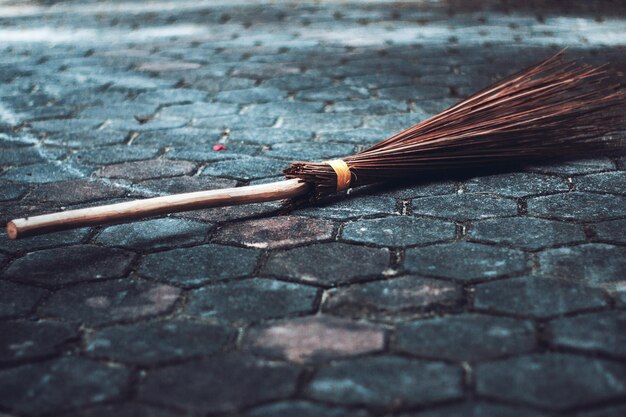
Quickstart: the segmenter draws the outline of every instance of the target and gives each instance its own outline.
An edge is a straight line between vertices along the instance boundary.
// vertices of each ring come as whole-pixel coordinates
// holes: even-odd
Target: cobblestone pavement
[[[356,191],[347,197],[277,217],[274,204],[191,212],[121,225],[64,232],[12,242],[0,235],[0,414],[8,416],[260,416],[544,417],[549,416],[614,417],[626,415],[626,157],[613,157],[525,166],[505,172],[475,172],[452,178],[424,178],[412,184]],[[0,216],[3,221],[18,216],[176,192],[227,187],[271,180],[293,159],[321,159],[350,154],[435,113],[490,82],[567,46],[570,56],[626,70],[626,3],[620,2],[479,1],[274,3],[265,7],[242,1],[108,1],[104,2],[0,1]],[[226,151],[213,151],[215,143],[225,144]]]

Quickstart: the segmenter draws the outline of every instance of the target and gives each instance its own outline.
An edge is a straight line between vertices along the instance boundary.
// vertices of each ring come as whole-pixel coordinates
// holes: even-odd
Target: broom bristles
[[[609,135],[626,129],[625,99],[626,93],[619,84],[611,84],[606,66],[594,67],[564,61],[562,51],[544,61],[508,77],[482,90],[435,116],[419,123],[357,154],[343,158],[352,173],[351,187],[392,179],[405,179],[425,171],[458,169],[531,159],[580,155],[591,155],[622,145]],[[287,178],[298,178],[315,186],[314,199],[336,192],[337,177],[334,170],[327,163],[297,162],[284,171]]]

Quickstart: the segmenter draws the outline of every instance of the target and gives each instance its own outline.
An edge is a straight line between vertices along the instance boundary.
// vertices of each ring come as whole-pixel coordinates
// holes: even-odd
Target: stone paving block
[[[171,286],[132,279],[123,279],[81,284],[58,290],[38,309],[41,316],[47,318],[55,318],[73,322],[79,322],[89,326],[103,325],[123,321],[136,320],[165,313],[171,309],[178,298],[180,290]]]
[[[620,363],[599,359],[594,359],[573,355],[556,353],[521,356],[478,365],[476,369],[476,390],[479,395],[502,400],[521,402],[546,408],[560,410],[599,402],[623,396],[626,390],[626,366]]]
[[[571,192],[564,194],[559,194],[548,196],[532,198],[528,200],[528,213],[533,216],[568,220],[587,221],[592,221],[609,220],[621,217],[626,216],[626,197],[614,195],[603,195],[581,192]]]
[[[255,115],[225,115],[223,116],[215,116],[196,119],[193,120],[192,127],[200,129],[218,129],[223,130],[227,129],[231,130],[238,129],[256,128],[263,127],[272,127],[276,122],[277,116]]]
[[[626,248],[605,244],[586,244],[577,246],[546,250],[539,254],[540,273],[548,276],[572,280],[594,286],[609,285],[623,280],[626,269]]]
[[[304,417],[317,417],[321,416],[330,417],[367,417],[371,415],[364,410],[357,410],[353,408],[347,408],[334,406],[324,405],[313,402],[297,400],[280,402],[263,406],[257,407],[244,414],[245,417],[289,417],[293,416]]]
[[[611,406],[596,410],[589,411],[576,414],[576,417],[619,417],[623,416],[626,412],[626,405],[618,405],[614,406]]]
[[[211,162],[227,160],[235,160],[243,156],[251,156],[257,154],[261,146],[249,144],[228,142],[225,146],[225,150],[218,151],[207,145],[190,147],[182,147],[170,148],[164,156],[166,159],[180,160],[184,160],[200,162]]]
[[[102,182],[101,180],[74,180],[40,184],[30,191],[25,199],[30,202],[43,203],[49,203],[60,206],[69,205],[102,199],[108,199],[119,198],[125,196],[126,192],[123,188]]]
[[[159,249],[176,247],[202,243],[206,240],[207,235],[213,226],[196,222],[172,218],[164,218],[162,219],[155,219],[110,226],[101,231],[96,238],[94,242],[109,246],[115,246],[133,249]]]
[[[285,91],[270,87],[257,87],[248,89],[221,91],[214,96],[216,100],[225,102],[246,104],[249,103],[257,103],[270,102],[280,100],[286,98],[286,93]]]
[[[196,103],[184,105],[174,105],[165,107],[159,111],[160,116],[168,117],[195,118],[210,117],[237,113],[239,109],[239,106],[235,104],[219,103],[210,103],[196,102]]]
[[[244,115],[263,116],[281,116],[298,115],[307,116],[312,113],[320,113],[324,107],[324,102],[302,101],[286,101],[282,99],[273,102],[257,104],[248,103],[240,113]]]
[[[288,165],[283,161],[261,157],[243,157],[235,160],[212,162],[202,171],[202,175],[222,176],[246,180],[273,176],[281,173]]]
[[[622,194],[626,194],[626,172],[620,171],[616,172],[609,172],[579,176],[575,177],[574,182],[577,190],[584,191],[590,191],[611,193]]]
[[[236,335],[236,330],[222,326],[187,320],[173,320],[155,321],[126,325],[109,327],[95,332],[87,336],[85,344],[85,351],[89,356],[111,359],[125,363],[144,365],[163,363],[213,354],[221,351],[226,345],[234,342]]]
[[[153,104],[146,104],[123,102],[125,103],[118,103],[114,106],[90,106],[79,112],[79,118],[96,119],[104,121],[110,118],[124,118],[129,116],[138,117],[155,114],[157,106]]]
[[[0,153],[0,166],[18,166],[45,162],[50,159],[57,159],[65,155],[65,151],[60,149],[31,146],[32,147],[23,147],[3,149],[2,153]]]
[[[152,103],[161,105],[178,103],[202,101],[207,98],[207,92],[199,90],[187,88],[178,88],[174,89],[162,89],[143,92],[135,97],[134,101],[141,103]]]
[[[65,165],[52,162],[47,163],[35,164],[11,168],[2,174],[2,179],[24,183],[48,183],[85,177],[86,173],[84,170],[76,169],[72,169]]]
[[[266,264],[262,269],[262,273],[328,286],[341,283],[354,282],[370,276],[379,276],[388,270],[390,257],[388,249],[375,249],[333,242],[331,243],[319,244],[276,252],[271,254]]]
[[[626,311],[606,311],[556,319],[549,322],[547,329],[550,335],[551,343],[555,346],[590,352],[600,352],[619,357],[626,357]]]
[[[153,406],[132,402],[130,403],[122,403],[99,405],[88,407],[83,407],[79,410],[67,414],[63,414],[63,417],[104,417],[108,416],[125,417],[173,417],[180,416],[180,413]]]
[[[29,360],[53,355],[58,352],[62,345],[72,339],[78,339],[78,333],[75,328],[67,324],[44,321],[37,322],[29,321],[7,321],[5,322],[0,322],[0,334],[2,334],[0,341],[0,363],[12,362]]]
[[[83,281],[108,279],[121,277],[125,275],[134,257],[131,253],[119,249],[105,248],[92,245],[78,245],[61,248],[49,249],[29,253],[13,262],[3,275],[8,278],[25,282],[31,282],[51,287],[63,284]]]
[[[321,132],[319,136],[322,142],[346,142],[367,145],[372,145],[390,136],[394,132],[379,129],[363,128],[355,128],[355,129]]]
[[[626,219],[617,220],[599,223],[593,226],[596,233],[598,239],[603,241],[621,243],[626,243]]]
[[[29,189],[29,187],[25,185],[7,182],[5,183],[0,183],[0,201],[7,201],[16,200],[24,196]]]
[[[334,226],[333,222],[321,219],[312,219],[298,216],[288,215],[286,216],[279,216],[234,223],[221,228],[213,238],[214,241],[224,243],[234,243],[255,248],[274,248],[297,245],[308,242],[328,240],[332,237]]]
[[[375,196],[363,195],[361,196],[345,196],[324,201],[317,205],[306,208],[296,210],[294,213],[308,216],[335,219],[347,219],[370,215],[383,214],[399,214],[396,208],[396,203],[395,199],[388,197],[381,197]]]
[[[532,351],[535,346],[535,333],[532,321],[475,314],[464,314],[440,317],[423,320],[419,320],[399,326],[396,334],[395,349],[425,358],[447,359],[457,361],[480,361]]]
[[[117,398],[121,396],[128,387],[130,373],[127,369],[117,366],[103,364],[77,357],[65,357],[63,358],[6,369],[0,371],[0,392],[4,392],[0,399],[0,406],[30,415],[39,415],[66,410]]]
[[[404,266],[407,270],[421,274],[466,281],[492,279],[504,275],[511,275],[523,272],[529,268],[529,257],[521,251],[467,242],[456,242],[447,244],[441,244],[420,248],[410,249],[406,251]]]
[[[299,369],[290,365],[278,364],[266,364],[251,357],[238,354],[232,354],[213,358],[200,362],[190,362],[180,365],[164,368],[150,372],[139,388],[139,399],[153,403],[182,407],[188,412],[199,414],[222,412],[231,412],[237,409],[261,403],[290,397],[295,392]]]
[[[477,285],[474,296],[474,307],[480,310],[540,318],[548,317],[603,307],[607,305],[607,301],[602,291],[588,286],[583,283],[577,283],[544,277],[525,276],[517,278],[491,282]]]
[[[565,180],[559,177],[519,172],[521,173],[510,173],[472,178],[465,183],[465,189],[471,193],[485,193],[494,194],[506,197],[521,197],[558,191],[568,191],[568,186]]]
[[[414,183],[403,183],[391,184],[380,191],[376,190],[376,194],[380,193],[381,195],[404,199],[411,199],[419,197],[423,197],[457,193],[457,186],[455,182],[446,180],[437,179],[425,180]]]
[[[309,89],[301,91],[296,94],[296,98],[299,100],[308,101],[338,101],[368,98],[369,94],[367,89],[348,86],[340,86],[336,87],[315,89]]]
[[[362,123],[362,119],[361,116],[341,114],[309,114],[304,121],[300,116],[285,116],[283,120],[282,127],[293,129],[302,129],[304,128],[312,130],[316,132],[330,132],[343,129],[351,129],[359,127]]]
[[[108,130],[92,130],[76,132],[68,131],[52,132],[45,138],[44,142],[50,145],[54,145],[80,149],[87,148],[91,149],[95,147],[113,145],[120,145],[124,143],[128,135],[128,131],[106,129]]]
[[[528,167],[530,170],[543,173],[563,174],[567,175],[586,174],[615,169],[613,162],[607,158],[592,158],[590,159],[577,159],[562,161],[558,161],[538,164]]]
[[[420,219],[404,216],[393,216],[377,219],[368,219],[347,223],[344,227],[341,236],[343,240],[384,246],[401,247],[455,240],[456,234],[456,226],[452,222],[430,219]]]
[[[253,322],[265,319],[279,318],[302,314],[313,313],[318,297],[318,290],[314,287],[264,278],[256,278],[252,279],[213,285],[191,291],[185,309],[185,314],[196,317],[239,322]]]
[[[7,318],[18,317],[29,313],[33,310],[35,306],[48,292],[44,289],[22,285],[7,281],[1,280],[0,283],[0,318]]]
[[[414,214],[425,215],[450,219],[460,221],[474,220],[499,217],[513,216],[517,214],[517,205],[515,201],[508,199],[492,196],[467,193],[469,194],[454,194],[438,196],[417,198],[411,201]]]
[[[402,414],[398,417],[439,417],[443,416],[450,417],[548,417],[551,415],[540,411],[530,409],[526,407],[522,408],[518,405],[512,406],[479,402],[469,402],[458,405],[453,405],[435,408],[435,409],[412,413]]]
[[[585,242],[585,233],[580,225],[548,220],[524,217],[515,217],[513,218],[491,219],[476,222],[471,225],[468,232],[469,239],[480,242],[487,242],[497,244],[504,244],[530,250],[536,250],[546,247]]]
[[[162,131],[151,131],[141,132],[139,136],[134,140],[133,145],[144,146],[187,146],[191,144],[197,145],[208,144],[206,145],[215,143],[221,138],[222,134],[221,129],[202,129],[185,127],[177,129],[169,129]]]
[[[372,325],[355,323],[350,320],[339,319],[331,316],[317,316],[292,319],[280,322],[251,328],[247,333],[244,340],[244,346],[253,352],[273,358],[295,362],[325,361],[345,357],[370,353],[382,350],[385,342],[383,329]]]
[[[297,74],[291,74],[285,75],[274,76],[262,82],[262,86],[281,88],[290,91],[295,91],[309,89],[319,89],[330,86],[333,82],[330,78]]]
[[[351,113],[367,115],[376,114],[387,114],[408,111],[408,106],[406,102],[402,101],[366,99],[367,100],[341,101],[333,104],[332,108],[332,112],[339,113]]]
[[[313,136],[312,132],[307,130],[275,128],[259,128],[255,129],[235,130],[229,134],[229,140],[256,143],[265,145],[282,144],[288,142],[303,142],[310,143],[309,141]]]
[[[133,116],[133,117],[109,119],[105,122],[106,129],[117,131],[135,131],[139,132],[143,131],[160,130],[178,128],[185,126],[190,122],[191,117],[178,117],[157,115],[143,120],[139,120]]]
[[[355,149],[354,145],[348,144],[343,144],[312,142],[307,143],[281,143],[273,144],[271,148],[264,154],[274,157],[287,159],[293,161],[299,160],[310,161],[315,161],[326,160],[332,158],[339,158],[350,155],[355,154]]]
[[[79,150],[72,154],[72,159],[81,164],[98,165],[115,164],[119,163],[137,161],[149,159],[156,157],[159,153],[159,149],[155,147],[145,147],[121,145],[122,146],[111,146],[99,149]]]
[[[4,234],[0,235],[0,249],[10,253],[30,252],[37,250],[60,246],[74,245],[85,241],[92,229],[87,228],[77,229],[30,237],[19,240],[11,240]]]
[[[130,162],[119,164],[109,165],[99,169],[96,173],[97,176],[109,178],[119,178],[137,181],[155,178],[179,176],[193,174],[196,170],[196,166],[193,162],[185,161],[157,160]]]
[[[420,100],[438,98],[446,98],[449,94],[449,88],[445,86],[429,85],[421,85],[417,86],[401,86],[382,88],[378,90],[379,96],[384,99],[405,100]]]
[[[175,285],[186,287],[201,285],[212,281],[243,277],[251,274],[255,267],[259,254],[256,250],[211,244],[186,248],[180,248],[147,255],[142,258],[137,268],[139,274],[155,280],[164,280]]]
[[[405,313],[427,311],[455,305],[460,302],[462,295],[461,288],[455,284],[438,280],[409,275],[392,279],[377,281],[329,290],[324,299],[323,309],[333,313],[352,317],[375,316],[373,317],[399,315]]]
[[[234,187],[238,184],[235,180],[207,176],[201,177],[195,177],[183,176],[181,177],[174,177],[141,181],[135,189],[138,194],[148,196],[163,195],[218,189]]]
[[[307,395],[317,400],[343,404],[364,404],[382,408],[420,405],[459,398],[464,394],[461,382],[461,370],[456,366],[439,362],[415,360],[392,356],[379,356],[350,360],[338,361],[322,367],[315,375],[305,390]]]

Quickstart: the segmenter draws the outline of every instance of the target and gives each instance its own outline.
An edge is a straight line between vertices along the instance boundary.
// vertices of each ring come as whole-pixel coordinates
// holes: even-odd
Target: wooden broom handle
[[[157,215],[205,208],[218,207],[272,201],[291,198],[303,195],[309,191],[310,186],[297,179],[291,179],[282,181],[257,185],[225,189],[177,194],[94,207],[66,211],[12,220],[7,223],[6,229],[9,238],[14,239],[57,231],[87,226],[107,224]]]

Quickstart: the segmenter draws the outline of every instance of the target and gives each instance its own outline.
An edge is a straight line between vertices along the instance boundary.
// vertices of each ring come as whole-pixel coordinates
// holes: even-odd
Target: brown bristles
[[[351,187],[387,180],[414,177],[425,171],[457,169],[543,158],[596,154],[600,151],[621,146],[610,134],[626,130],[626,92],[618,85],[609,83],[609,75],[604,67],[593,67],[564,61],[562,52],[545,61],[511,76],[477,93],[433,117],[417,124],[357,154],[342,158],[349,166],[352,176]],[[326,163],[297,162],[284,171],[287,178],[298,178],[314,186],[314,198],[319,198],[336,192],[337,177],[332,167]]]

